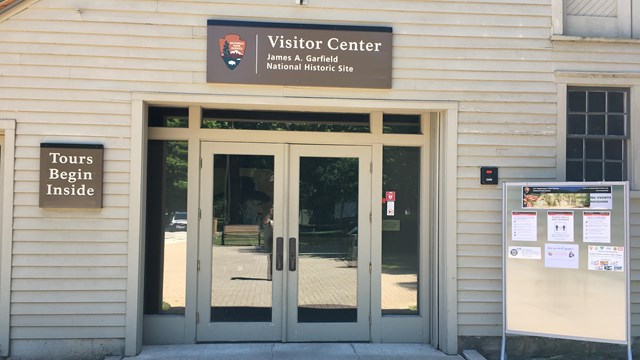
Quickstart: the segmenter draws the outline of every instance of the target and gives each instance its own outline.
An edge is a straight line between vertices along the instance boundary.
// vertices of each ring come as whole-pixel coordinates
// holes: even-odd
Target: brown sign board
[[[40,186],[39,207],[44,208],[102,208],[103,178],[103,145],[68,144],[50,143],[42,143],[40,150]]]
[[[392,27],[384,27],[324,25],[306,24],[252,22],[221,20],[209,20],[207,39],[207,83],[216,83],[280,85],[301,86],[366,88],[391,89],[392,75]]]

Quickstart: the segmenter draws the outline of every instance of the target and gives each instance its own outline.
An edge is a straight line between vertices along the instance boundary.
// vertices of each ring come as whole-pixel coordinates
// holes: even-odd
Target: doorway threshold
[[[137,356],[124,358],[134,360],[167,360],[171,359],[198,360],[242,360],[246,359],[257,360],[302,360],[395,360],[399,359],[414,360],[464,360],[461,355],[447,355],[429,345],[421,344],[325,343],[217,343],[215,344],[159,345],[144,346],[141,353]]]

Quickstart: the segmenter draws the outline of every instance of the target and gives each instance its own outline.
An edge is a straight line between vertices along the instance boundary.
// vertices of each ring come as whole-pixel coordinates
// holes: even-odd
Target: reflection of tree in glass
[[[187,189],[188,185],[187,177],[188,157],[188,143],[185,141],[166,141],[163,148],[165,161],[164,168],[164,179],[166,192],[165,205],[169,212],[182,211],[186,210]]]
[[[164,119],[165,120],[164,127],[175,128],[183,128],[188,127],[188,117],[169,116]]]
[[[314,215],[316,224],[330,224],[335,221],[334,216],[338,217],[342,230],[347,231],[352,230],[347,228],[349,224],[345,216],[346,204],[351,203],[357,204],[358,184],[358,160],[354,158],[318,158],[306,157],[301,159],[300,190],[300,209],[310,209]],[[332,210],[336,209],[336,204],[339,204],[337,214]]]
[[[408,169],[415,170],[415,166],[419,166],[419,148],[399,147],[384,147],[383,180],[383,190],[392,190],[396,191],[400,189],[412,188],[409,186],[413,186],[416,179],[407,175],[413,173]],[[398,174],[404,174],[404,176],[398,176]],[[405,196],[405,200],[409,200]]]
[[[417,274],[418,254],[420,203],[420,148],[414,147],[396,147],[384,146],[383,151],[383,191],[380,198],[385,198],[385,191],[396,191],[396,197],[395,208],[396,212],[394,216],[387,216],[384,210],[382,214],[383,220],[398,222],[400,231],[383,231],[382,247],[383,267],[383,273],[390,273]]]
[[[214,170],[216,181],[214,181],[214,216],[218,218],[218,224],[222,226],[226,224],[259,224],[262,217],[272,205],[273,198],[274,166],[274,156],[248,155],[236,155],[216,154],[214,158]]]
[[[346,114],[303,112],[255,111],[227,110],[210,110],[203,110],[202,128],[217,129],[275,130],[284,131],[340,132],[357,132],[361,133],[369,131],[368,114]]]
[[[204,119],[203,122],[202,127],[208,129],[231,129],[233,128],[232,123],[227,121],[222,121],[210,120]]]
[[[358,133],[365,132],[366,128],[362,126],[353,126],[341,124],[307,123],[298,123],[271,121],[255,121],[251,122],[243,121],[221,121],[211,120],[203,123],[203,128],[216,129],[234,129],[257,130],[301,131],[320,132],[351,132]]]

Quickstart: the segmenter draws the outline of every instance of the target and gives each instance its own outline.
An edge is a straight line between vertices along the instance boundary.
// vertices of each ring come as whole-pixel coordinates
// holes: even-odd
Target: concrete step
[[[176,359],[193,360],[242,360],[246,359],[257,360],[363,360],[464,360],[461,355],[447,355],[435,349],[431,345],[411,344],[380,344],[358,343],[239,343],[229,344],[224,344],[163,345],[144,346],[142,351],[138,356],[125,358],[131,360],[172,360]]]

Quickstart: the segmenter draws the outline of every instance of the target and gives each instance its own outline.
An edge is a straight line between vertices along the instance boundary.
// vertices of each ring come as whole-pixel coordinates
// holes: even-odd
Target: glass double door
[[[242,143],[203,143],[201,149],[201,173],[197,303],[197,341],[368,341],[370,337],[370,276],[371,146],[298,145]]]

